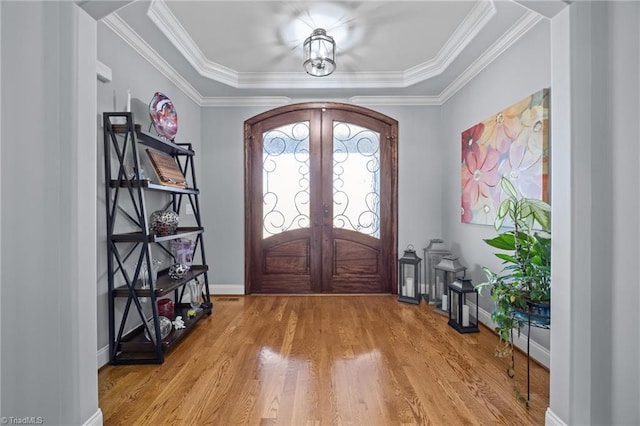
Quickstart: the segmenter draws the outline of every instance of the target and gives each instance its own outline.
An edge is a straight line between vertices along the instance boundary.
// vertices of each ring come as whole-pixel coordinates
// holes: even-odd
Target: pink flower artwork
[[[482,134],[484,130],[484,123],[479,123],[463,132],[462,133],[462,144],[461,149],[462,157],[462,161],[464,161],[468,152],[473,152],[477,151],[479,147],[478,143]]]
[[[500,154],[495,149],[483,147],[474,152],[472,151],[468,152],[464,164],[462,171],[462,198],[468,200],[471,207],[477,204],[481,197],[488,198],[498,184],[500,179],[498,169]]]
[[[502,176],[508,177],[524,197],[548,201],[548,107],[549,89],[543,89],[507,108],[486,120],[462,132],[461,139],[461,222],[493,225],[496,212],[503,198],[499,182]]]

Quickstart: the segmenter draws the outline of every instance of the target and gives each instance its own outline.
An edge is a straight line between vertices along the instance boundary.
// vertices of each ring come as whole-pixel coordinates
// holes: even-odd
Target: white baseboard
[[[103,418],[102,413],[100,408],[98,408],[98,410],[82,425],[85,426],[102,426],[103,424]]]
[[[545,425],[548,426],[567,426],[567,423],[566,423],[559,417],[548,407],[545,414]]]
[[[109,363],[109,345],[106,345],[106,346],[98,350],[97,355],[97,364],[98,368],[100,368]]]
[[[215,296],[216,295],[245,295],[245,289],[243,284],[210,284],[210,293]]]
[[[546,348],[531,339],[530,344],[530,357],[547,368],[550,368],[550,351]],[[493,330],[496,326],[494,322],[491,319],[491,314],[482,308],[478,308],[478,321]],[[527,337],[525,333],[518,334],[515,330],[514,333],[514,345],[524,352],[526,353],[527,349]],[[467,302],[472,313],[475,309],[475,304]]]

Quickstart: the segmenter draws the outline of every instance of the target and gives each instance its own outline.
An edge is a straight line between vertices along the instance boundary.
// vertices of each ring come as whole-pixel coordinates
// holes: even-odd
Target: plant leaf
[[[541,200],[528,198],[525,201],[533,207],[543,211],[551,212],[551,206],[547,203]]]
[[[534,209],[534,216],[535,220],[539,223],[543,230],[548,231],[550,230],[550,215],[545,211],[537,209]]]
[[[501,218],[505,218],[507,215],[509,211],[511,203],[511,199],[505,199],[500,205],[498,210],[497,212],[497,216]]]
[[[498,209],[494,223],[494,227],[496,231],[499,231],[502,226],[505,219],[507,215],[511,209],[512,201],[511,199],[505,199],[500,205]]]
[[[494,238],[490,239],[484,239],[485,242],[492,247],[504,250],[515,250],[515,239],[513,235],[509,233],[503,233]]]
[[[498,210],[496,216],[494,223],[494,227],[496,231],[499,231],[502,226],[505,219],[510,210],[512,203],[512,199],[505,199],[500,205]]]
[[[518,194],[515,188],[509,179],[502,177],[501,180],[501,187],[502,189],[511,199],[516,200],[518,199]]]
[[[511,255],[500,253],[495,253],[495,256],[505,261],[505,262],[518,263],[517,259]]]

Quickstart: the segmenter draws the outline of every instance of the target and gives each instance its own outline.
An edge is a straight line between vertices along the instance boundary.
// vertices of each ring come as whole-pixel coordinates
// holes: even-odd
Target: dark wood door
[[[246,205],[245,228],[245,278],[246,293],[377,293],[394,292],[396,288],[397,226],[397,121],[368,109],[351,105],[332,103],[309,103],[281,107],[245,121],[245,199]]]

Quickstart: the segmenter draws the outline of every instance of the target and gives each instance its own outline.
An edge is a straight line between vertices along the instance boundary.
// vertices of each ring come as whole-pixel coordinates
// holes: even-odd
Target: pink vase
[[[171,299],[161,299],[157,301],[158,313],[160,316],[164,316],[172,320],[175,320],[174,304]]]

